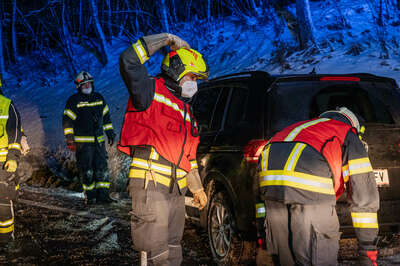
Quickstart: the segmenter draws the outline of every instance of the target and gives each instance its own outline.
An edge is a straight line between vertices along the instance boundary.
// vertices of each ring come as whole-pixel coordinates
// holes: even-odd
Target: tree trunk
[[[0,3],[0,73],[4,78],[5,69],[4,52],[3,45],[3,41],[2,28],[4,21],[4,12],[3,5],[4,4]]]
[[[168,6],[167,8],[166,2],[165,0],[161,0],[161,19],[163,28],[166,32],[170,32],[168,20],[167,13],[168,13],[167,10]]]
[[[309,0],[296,0],[296,11],[298,26],[299,26],[300,48],[302,49],[306,48],[312,44],[315,44],[314,32],[314,28],[312,20],[309,2]]]
[[[62,12],[61,16],[62,20],[62,32],[64,48],[64,52],[70,64],[69,68],[72,75],[76,74],[77,70],[74,63],[74,59],[72,51],[71,42],[71,36],[69,32],[68,27],[66,20],[66,0],[62,1]]]
[[[97,34],[98,34],[101,44],[101,50],[102,48],[101,54],[102,52],[104,62],[102,63],[107,64],[109,61],[109,56],[108,47],[104,33],[99,20],[98,17],[98,10],[97,5],[95,0],[90,0],[90,4],[95,25]]]
[[[16,32],[15,28],[16,16],[16,0],[13,0],[12,7],[12,23],[11,27],[12,45],[12,58],[15,63],[18,57],[17,46]]]

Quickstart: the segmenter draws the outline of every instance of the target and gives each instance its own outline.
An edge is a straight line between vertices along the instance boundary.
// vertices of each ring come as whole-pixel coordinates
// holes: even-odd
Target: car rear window
[[[285,81],[283,82],[277,82],[271,91],[271,97],[270,101],[272,108],[271,126],[273,131],[278,131],[293,123],[317,117],[322,112],[344,106],[357,113],[363,117],[367,123],[376,123],[393,124],[394,120],[392,114],[393,108],[399,108],[400,104],[399,94],[395,92],[392,84],[388,82],[380,82],[362,81],[358,82],[340,81]]]

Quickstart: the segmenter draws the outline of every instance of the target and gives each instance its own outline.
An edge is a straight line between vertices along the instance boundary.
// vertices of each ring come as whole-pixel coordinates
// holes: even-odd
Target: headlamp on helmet
[[[172,51],[165,56],[162,62],[161,71],[169,77],[177,82],[184,76],[188,73],[192,73],[198,76],[199,79],[208,79],[209,73],[208,65],[201,54],[197,50],[185,48],[181,48],[175,51]]]

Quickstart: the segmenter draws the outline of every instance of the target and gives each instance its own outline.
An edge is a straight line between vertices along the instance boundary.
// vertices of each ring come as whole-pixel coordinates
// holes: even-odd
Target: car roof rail
[[[262,71],[250,71],[246,72],[243,72],[231,74],[226,75],[214,78],[209,81],[218,81],[231,78],[243,77],[258,78],[264,78],[269,79],[272,77],[268,72]]]

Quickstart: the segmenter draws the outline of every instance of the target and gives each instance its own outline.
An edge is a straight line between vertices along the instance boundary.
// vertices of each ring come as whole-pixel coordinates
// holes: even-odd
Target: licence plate
[[[386,169],[374,169],[373,172],[375,176],[376,180],[376,185],[379,187],[385,186],[389,186],[388,170]]]

